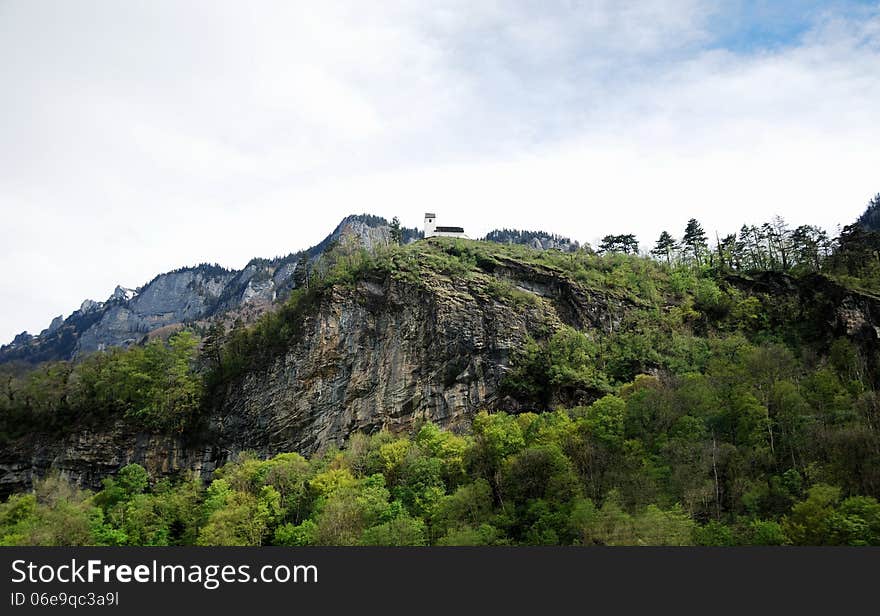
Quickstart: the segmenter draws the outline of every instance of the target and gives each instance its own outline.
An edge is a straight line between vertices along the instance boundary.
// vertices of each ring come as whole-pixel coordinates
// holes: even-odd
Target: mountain
[[[536,250],[528,245],[440,237],[387,246],[385,227],[351,220],[310,259],[303,254],[294,269],[296,285],[247,324],[241,316],[243,289],[265,294],[280,267],[272,261],[253,261],[243,272],[201,270],[202,279],[224,281],[211,323],[197,320],[145,342],[33,366],[0,365],[0,496],[0,542],[9,544],[394,545],[626,544],[631,545],[880,545],[880,439],[877,390],[880,380],[880,272],[872,247],[844,232],[824,260],[806,259],[783,270],[735,267],[739,261],[681,255],[670,261],[628,254]],[[81,318],[137,302],[145,290],[119,289],[104,306],[84,305]]]
[[[503,228],[490,231],[483,240],[504,244],[516,244],[528,246],[537,250],[546,250],[553,249],[565,252],[573,252],[579,249],[580,245],[577,241],[573,241],[569,238],[540,231],[528,231]]]
[[[605,292],[585,290],[547,266],[506,256],[503,251],[479,260],[479,266],[462,266],[457,257],[446,252],[455,243],[421,242],[401,249],[402,261],[358,273],[354,279],[313,287],[309,295],[290,298],[296,307],[264,315],[254,331],[279,331],[278,322],[296,332],[275,345],[277,333],[229,339],[225,353],[239,353],[238,359],[226,356],[223,363],[239,367],[220,370],[205,400],[211,409],[198,428],[182,434],[142,431],[123,417],[97,422],[80,416],[61,421],[61,436],[28,436],[0,452],[0,485],[5,489],[22,485],[53,466],[88,485],[96,485],[112,467],[136,460],[155,470],[193,469],[206,474],[240,451],[254,451],[264,455],[291,450],[312,452],[345,442],[354,431],[405,430],[424,419],[452,429],[464,430],[478,409],[500,407],[505,396],[498,389],[514,352],[528,340],[568,324],[581,328],[607,328],[618,322],[632,301],[608,296]],[[242,272],[184,270],[157,278],[170,281],[158,288],[185,293],[191,280],[216,281],[212,297],[223,298],[223,288],[247,288],[249,266]],[[334,234],[348,230],[376,244],[386,241],[383,227],[347,221]],[[132,310],[127,304],[92,309],[111,317],[119,309]],[[256,271],[277,272],[275,264],[264,264]],[[155,280],[134,298],[141,297],[157,284]]]
[[[23,331],[10,344],[0,347],[0,363],[16,361],[34,364],[44,361],[71,359],[97,350],[140,343],[155,333],[166,335],[186,325],[205,321],[220,316],[241,317],[248,323],[270,308],[278,300],[285,298],[295,286],[295,271],[304,253],[312,263],[335,243],[348,236],[367,249],[388,244],[390,237],[389,222],[383,218],[369,215],[347,216],[321,243],[307,250],[272,259],[254,258],[240,272],[209,264],[182,268],[162,274],[137,289],[127,289],[120,286],[104,301],[85,300],[67,319],[57,316],[48,327],[35,337]],[[418,230],[403,228],[403,241],[411,241],[419,236]]]
[[[386,251],[347,250],[345,242],[327,242],[324,266],[313,268],[310,286],[295,290],[278,309],[264,312],[253,325],[207,335],[189,376],[170,368],[183,345],[136,347],[115,355],[97,354],[75,363],[51,363],[24,376],[4,376],[8,397],[1,399],[0,492],[18,491],[53,468],[85,486],[98,486],[103,477],[134,461],[156,476],[190,469],[205,477],[244,451],[263,458],[291,450],[306,455],[345,445],[357,433],[408,433],[426,420],[454,432],[466,432],[478,410],[517,412],[588,405],[641,374],[674,376],[705,368],[713,338],[742,346],[747,340],[784,340],[814,362],[840,337],[851,339],[861,351],[839,350],[862,357],[860,378],[872,380],[877,373],[880,300],[816,274],[798,278],[773,271],[754,276],[728,274],[706,278],[687,268],[671,272],[662,265],[636,256],[544,253],[525,246],[434,238]],[[275,276],[284,265],[277,261],[251,264],[241,272],[195,267],[161,276],[134,295],[124,290],[103,306],[85,306],[77,318],[101,315],[94,323],[144,302],[161,302],[161,291],[192,292],[191,280],[212,288],[213,306],[240,306],[246,289],[266,297],[284,287]],[[385,242],[385,228],[350,219],[333,232],[378,244]],[[208,302],[173,314],[178,319],[201,314]]]

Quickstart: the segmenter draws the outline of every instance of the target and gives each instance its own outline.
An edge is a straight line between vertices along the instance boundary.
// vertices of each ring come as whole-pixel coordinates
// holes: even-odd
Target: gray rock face
[[[230,274],[212,274],[200,268],[195,268],[159,276],[131,299],[126,299],[126,291],[118,287],[108,302],[101,319],[82,333],[74,351],[75,355],[94,351],[113,346],[121,346],[136,343],[149,332],[166,325],[194,320],[206,316],[210,311],[231,276]]]
[[[379,227],[371,226],[364,222],[359,220],[353,220],[340,228],[336,234],[341,241],[349,239],[355,243],[362,246],[368,250],[372,250],[379,247],[389,245],[391,240],[390,227],[384,225]]]
[[[56,331],[60,328],[64,321],[63,315],[59,315],[53,319],[50,324],[45,333],[52,333]]]
[[[539,250],[552,250],[550,249],[560,250],[564,252],[575,252],[580,246],[578,242],[559,237],[549,236],[550,237],[533,238],[529,245],[533,248]]]
[[[232,450],[255,450],[266,456],[279,451],[314,452],[334,443],[340,445],[355,431],[371,432],[383,428],[395,431],[410,429],[417,419],[427,419],[450,429],[464,428],[480,408],[495,408],[498,385],[505,371],[511,350],[519,346],[527,334],[560,323],[555,311],[535,308],[515,311],[472,286],[445,281],[429,289],[390,280],[362,282],[356,290],[338,290],[324,299],[316,313],[305,321],[303,337],[290,350],[261,371],[252,372],[230,386],[211,424]]]
[[[80,313],[85,315],[91,313],[98,311],[102,308],[103,304],[90,299],[85,299],[82,303],[78,311]]]
[[[247,318],[253,318],[270,308],[277,299],[282,298],[294,287],[294,274],[300,252],[277,260],[255,259],[240,271],[227,270],[218,266],[202,265],[160,275],[140,289],[130,289],[118,286],[104,303],[88,299],[67,319],[58,317],[38,336],[20,335],[10,344],[0,348],[0,363],[17,360],[35,363],[47,360],[64,360],[102,349],[139,343],[150,333],[170,325],[184,324],[211,318],[227,312],[246,309]],[[333,243],[352,242],[370,249],[387,244],[391,238],[388,223],[384,219],[367,216],[349,216],[322,242],[308,251],[310,259],[314,260]],[[405,230],[411,236],[416,230]]]
[[[49,468],[81,485],[97,489],[101,486],[101,480],[127,464],[136,463],[143,465],[157,478],[187,469],[206,478],[213,471],[217,460],[225,459],[222,452],[210,446],[192,446],[179,437],[157,434],[133,433],[124,422],[116,422],[98,430],[84,428],[56,440],[23,442],[0,450],[0,496],[31,487],[34,479],[44,475]]]
[[[460,280],[436,273],[412,283],[387,276],[361,280],[355,287],[344,285],[325,291],[305,313],[298,336],[286,350],[227,383],[215,396],[202,432],[182,438],[129,431],[121,421],[99,431],[86,427],[62,438],[31,436],[0,454],[0,492],[21,488],[50,468],[58,468],[83,485],[98,487],[100,478],[131,462],[141,463],[154,475],[186,469],[206,475],[240,451],[252,451],[263,457],[292,450],[307,455],[333,445],[343,445],[354,432],[408,431],[424,418],[452,430],[465,429],[479,410],[514,409],[510,399],[500,399],[499,386],[508,368],[512,350],[520,347],[528,336],[541,337],[566,322],[581,328],[606,327],[618,322],[627,307],[581,289],[564,278],[540,268],[511,262],[500,264],[496,270]],[[489,279],[502,278],[534,295],[535,302],[515,302],[491,294]]]
[[[19,334],[15,336],[9,346],[12,348],[20,348],[29,345],[33,341],[34,337],[26,331],[24,331]]]

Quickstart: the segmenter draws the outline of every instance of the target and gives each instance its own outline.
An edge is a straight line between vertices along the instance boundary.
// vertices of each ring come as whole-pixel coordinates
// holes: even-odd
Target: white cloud
[[[241,267],[250,257],[283,254],[316,243],[344,214],[367,211],[420,225],[422,211],[436,209],[444,222],[464,225],[473,236],[497,226],[538,227],[592,242],[607,232],[636,232],[646,246],[663,227],[678,233],[691,215],[722,233],[780,212],[793,222],[849,223],[876,190],[880,152],[880,19],[877,7],[856,17],[827,12],[802,39],[751,51],[722,49],[712,29],[719,5],[694,0],[631,2],[384,2],[365,12],[363,3],[102,2],[32,3],[21,1],[0,4],[0,79],[6,86],[0,104],[0,218],[3,222],[0,342],[25,328],[38,332],[54,314],[71,312],[85,296],[103,300],[117,283],[137,287],[162,270],[206,260]]]

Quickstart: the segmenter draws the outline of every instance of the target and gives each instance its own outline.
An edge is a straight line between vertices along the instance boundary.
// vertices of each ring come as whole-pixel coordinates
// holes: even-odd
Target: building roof
[[[434,229],[436,233],[437,232],[459,233],[463,233],[464,229],[461,227],[454,227],[438,226]]]

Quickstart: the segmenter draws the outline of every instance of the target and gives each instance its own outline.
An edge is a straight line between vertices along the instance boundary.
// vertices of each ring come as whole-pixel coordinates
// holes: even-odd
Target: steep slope
[[[183,434],[162,434],[146,431],[122,419],[96,422],[83,419],[60,434],[30,434],[5,445],[0,452],[0,491],[7,492],[28,485],[32,478],[54,467],[85,485],[96,485],[102,476],[134,460],[158,474],[188,469],[206,474],[240,451],[250,450],[266,456],[285,450],[309,453],[344,443],[354,431],[406,431],[424,419],[452,429],[465,429],[477,410],[515,407],[516,400],[503,400],[499,388],[514,353],[530,338],[542,338],[565,323],[584,329],[612,327],[632,304],[604,292],[589,292],[556,269],[501,256],[465,270],[437,246],[451,247],[432,240],[399,255],[403,260],[361,270],[350,280],[332,283],[303,297],[293,327],[297,333],[272,352],[265,341],[258,342],[242,369],[225,377],[213,388],[202,425]]]
[[[514,350],[522,347],[528,337],[541,336],[573,318],[569,282],[554,278],[556,288],[534,282],[547,276],[535,268],[523,267],[517,273],[523,278],[519,284],[533,288],[516,301],[493,294],[489,283],[500,279],[489,272],[463,279],[426,270],[417,282],[373,274],[357,281],[355,287],[337,286],[326,292],[302,324],[302,334],[290,349],[273,359],[263,368],[248,372],[225,386],[218,412],[211,420],[217,432],[236,436],[236,448],[255,450],[265,455],[287,449],[309,453],[332,444],[341,445],[351,433],[385,428],[394,431],[410,429],[418,420],[428,420],[449,429],[464,429],[478,409],[499,407],[499,385]],[[591,298],[579,297],[577,306],[586,311]]]
[[[425,419],[455,431],[466,430],[478,410],[528,411],[583,406],[633,380],[638,374],[673,375],[704,371],[713,341],[735,346],[747,336],[757,341],[781,341],[807,358],[825,356],[834,342],[845,337],[858,347],[866,382],[876,383],[880,353],[880,298],[846,288],[821,275],[796,277],[770,272],[757,276],[717,275],[690,269],[671,270],[649,260],[631,256],[537,251],[522,247],[435,237],[400,248],[366,251],[341,244],[321,266],[326,272],[248,329],[234,329],[200,359],[207,388],[198,420],[171,430],[144,426],[128,409],[108,404],[96,415],[90,403],[75,405],[76,398],[92,394],[81,391],[67,364],[46,375],[54,393],[32,413],[28,385],[6,387],[25,424],[0,429],[8,435],[0,448],[0,494],[22,489],[53,468],[84,485],[96,487],[102,478],[130,462],[140,462],[155,476],[189,470],[205,476],[240,452],[252,451],[263,457],[286,451],[308,454],[345,444],[354,432],[408,432]],[[52,428],[46,418],[59,415]]]
[[[117,346],[126,346],[140,342],[150,333],[163,328],[175,328],[238,310],[246,310],[250,320],[262,313],[278,299],[283,299],[295,285],[295,270],[304,252],[313,261],[346,235],[367,248],[388,244],[390,237],[389,223],[383,218],[366,215],[353,215],[345,218],[322,242],[308,250],[273,259],[254,259],[241,271],[229,270],[220,266],[204,264],[183,268],[159,275],[142,287],[134,290],[118,287],[104,303],[86,299],[79,309],[65,319],[61,316],[55,318],[49,327],[35,337],[23,331],[8,345],[0,347],[0,363],[18,361],[34,364],[44,361],[69,359],[101,349]],[[415,229],[403,229],[404,239],[408,240],[418,236]]]

